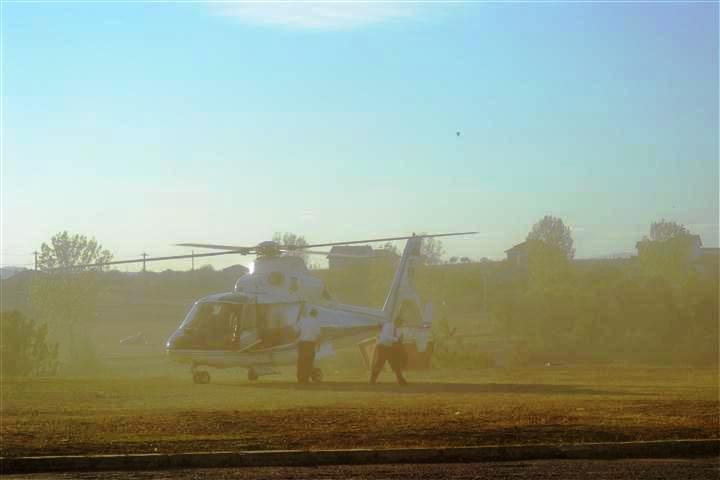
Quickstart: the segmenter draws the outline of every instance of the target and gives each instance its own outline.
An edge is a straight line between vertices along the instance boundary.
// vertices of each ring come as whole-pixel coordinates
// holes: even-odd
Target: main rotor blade
[[[375,253],[376,251],[368,255],[359,254],[343,253],[316,251],[309,251],[303,249],[301,253],[306,254],[321,255],[337,257],[359,258],[372,259],[370,258],[388,257],[390,254],[380,253]]]
[[[186,243],[182,243],[180,244],[176,244],[176,246],[192,247],[212,249],[228,250],[232,250],[241,253],[246,254],[252,251],[258,247],[231,246],[212,244]]]
[[[241,252],[236,250],[231,251],[217,252],[210,253],[183,255],[156,257],[149,257],[142,259],[123,260],[100,263],[86,264],[61,267],[45,270],[46,271],[54,271],[69,270],[87,268],[102,267],[112,265],[147,262],[168,260],[192,258],[206,257],[233,254],[241,254]]]
[[[318,244],[313,244],[301,246],[287,245],[279,246],[278,248],[291,251],[294,250],[300,250],[308,248],[333,246],[357,244],[379,242],[383,242],[401,240],[405,240],[413,238],[422,238],[439,237],[452,236],[476,234],[480,232],[459,232],[455,233],[429,234],[408,236],[380,238],[376,239],[357,240],[344,242],[338,242]]]

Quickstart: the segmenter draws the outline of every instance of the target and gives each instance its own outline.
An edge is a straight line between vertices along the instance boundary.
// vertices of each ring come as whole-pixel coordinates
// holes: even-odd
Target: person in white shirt
[[[397,317],[395,322],[387,322],[383,324],[373,356],[371,371],[370,383],[375,384],[378,376],[387,361],[388,361],[397,378],[399,385],[406,385],[407,381],[402,374],[402,369],[398,357],[398,349],[403,348],[402,343],[402,336],[398,336],[397,329],[402,326],[403,321],[401,317]]]
[[[313,307],[307,315],[303,315],[297,323],[296,329],[299,333],[298,344],[297,379],[298,383],[303,384],[309,383],[314,366],[314,361],[317,341],[320,334],[320,326],[317,318],[318,312]]]

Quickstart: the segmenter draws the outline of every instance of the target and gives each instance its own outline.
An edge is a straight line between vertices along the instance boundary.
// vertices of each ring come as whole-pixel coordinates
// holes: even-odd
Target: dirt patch
[[[4,381],[2,385],[2,408],[0,418],[0,452],[3,456],[170,452],[228,450],[400,447],[592,442],[702,438],[718,438],[719,406],[714,385],[716,371],[684,383],[661,383],[651,376],[646,384],[592,382],[580,383],[587,372],[567,372],[534,384],[527,381],[457,382],[419,382],[407,389],[389,383],[372,387],[357,381],[337,382],[313,388],[299,388],[287,379],[254,384],[220,379],[215,383],[203,386],[188,384],[188,379],[56,379]],[[667,378],[673,372],[661,371],[656,376]]]
[[[182,411],[177,413],[148,415],[132,414],[74,418],[25,420],[20,418],[10,418],[3,422],[2,454],[8,456],[31,455],[167,452],[222,450],[444,446],[544,443],[596,442],[696,438],[717,438],[717,413],[712,414],[713,404],[695,406],[695,413],[680,418],[656,416],[634,412],[629,407],[623,417],[611,418],[600,416],[528,411],[509,418],[497,412],[479,411],[451,412],[441,407],[420,409],[413,411],[396,409],[318,408],[288,409],[265,412],[211,411]],[[679,404],[675,408],[682,410],[687,406]]]

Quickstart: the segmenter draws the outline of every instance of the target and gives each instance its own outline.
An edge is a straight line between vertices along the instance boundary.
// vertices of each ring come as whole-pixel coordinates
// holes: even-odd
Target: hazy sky
[[[186,253],[176,242],[206,242],[251,245],[270,238],[274,231],[293,231],[315,242],[426,232],[480,230],[482,236],[445,241],[449,254],[501,258],[545,213],[560,216],[572,227],[578,258],[630,252],[652,222],[662,217],[684,223],[709,246],[718,246],[718,3],[377,3],[371,4],[76,2],[2,3],[2,265],[32,263],[32,251],[63,229],[96,237],[117,259]],[[219,267],[238,262],[238,257],[207,261]],[[184,268],[185,264],[155,264],[153,269]]]

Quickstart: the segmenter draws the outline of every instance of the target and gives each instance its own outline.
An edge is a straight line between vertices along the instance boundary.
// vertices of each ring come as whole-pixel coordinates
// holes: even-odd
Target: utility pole
[[[34,270],[37,271],[38,269],[38,252],[36,251],[33,252],[34,256]]]
[[[146,262],[145,260],[148,255],[148,254],[144,252],[141,254],[143,258],[143,264],[142,271],[145,272],[146,272]]]
[[[191,253],[191,270],[194,271],[194,250],[192,250]]]

